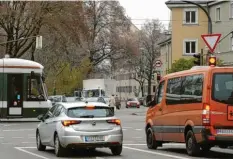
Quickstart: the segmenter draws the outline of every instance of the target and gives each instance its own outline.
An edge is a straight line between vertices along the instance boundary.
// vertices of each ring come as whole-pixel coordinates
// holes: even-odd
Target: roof
[[[195,67],[195,65],[192,69],[181,71],[165,75],[163,78],[168,78],[174,76],[178,76],[183,75],[187,73],[203,72],[207,72],[215,69],[233,69],[233,67],[215,67],[207,66]]]
[[[169,0],[164,3],[166,4],[186,4],[188,3],[181,1],[183,0]],[[206,4],[211,2],[215,2],[212,0],[198,0],[194,1],[190,1],[192,2],[200,4]]]
[[[104,107],[110,107],[108,105],[100,102],[86,102],[88,103],[80,101],[78,102],[65,102],[61,104],[68,109],[71,108],[78,107],[89,106]]]
[[[158,44],[158,45],[162,45],[168,42],[171,42],[171,38],[171,37],[164,40],[159,43]]]
[[[44,67],[40,64],[36,62],[28,60],[15,58],[2,58],[4,59],[0,59],[0,65],[1,69],[4,65],[5,68],[24,68],[29,69],[27,68],[32,69],[43,69]]]

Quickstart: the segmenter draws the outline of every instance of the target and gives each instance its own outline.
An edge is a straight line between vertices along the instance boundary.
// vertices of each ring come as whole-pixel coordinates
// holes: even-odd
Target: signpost
[[[215,53],[214,52],[219,41],[221,36],[221,34],[208,34],[204,35],[201,35],[202,38],[208,47],[211,53]]]
[[[160,60],[156,60],[155,63],[155,67],[161,67],[162,66],[162,62]]]

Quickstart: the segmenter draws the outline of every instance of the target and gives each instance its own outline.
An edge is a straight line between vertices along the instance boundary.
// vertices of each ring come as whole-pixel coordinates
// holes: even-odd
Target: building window
[[[198,22],[198,9],[185,9],[184,12],[184,24],[197,24]]]
[[[230,18],[233,18],[233,0],[230,4]]]
[[[220,21],[221,19],[221,11],[220,7],[217,7],[216,10],[216,21]]]
[[[192,55],[196,53],[197,53],[197,40],[184,40],[184,55]]]

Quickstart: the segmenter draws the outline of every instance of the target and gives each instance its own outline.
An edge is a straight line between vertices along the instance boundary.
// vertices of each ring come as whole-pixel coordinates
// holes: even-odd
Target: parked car
[[[82,101],[89,102],[100,102],[106,104],[106,102],[104,98],[102,97],[91,97],[89,98],[83,98]]]
[[[126,108],[133,107],[141,108],[140,107],[140,103],[138,99],[136,98],[129,98],[128,100],[127,98],[126,104]]]
[[[47,146],[55,148],[55,156],[60,157],[65,156],[68,149],[75,149],[80,147],[94,150],[96,148],[101,148],[106,147],[110,148],[113,155],[120,155],[122,151],[123,133],[121,125],[121,121],[114,114],[114,110],[106,104],[98,102],[78,102],[74,103],[59,103],[54,106],[45,114],[38,116],[38,119],[41,121],[37,128],[36,133],[37,150],[44,151]]]
[[[54,105],[57,103],[62,102],[67,102],[67,100],[65,96],[63,95],[56,95],[54,96],[49,96],[48,99],[49,100],[53,103],[51,104]]]

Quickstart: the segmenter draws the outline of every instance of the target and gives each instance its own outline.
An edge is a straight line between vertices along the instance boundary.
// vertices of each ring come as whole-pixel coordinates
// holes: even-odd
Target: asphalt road
[[[166,144],[161,148],[157,150],[151,150],[147,149],[145,142],[144,125],[145,114],[146,108],[143,107],[139,109],[136,108],[132,109],[128,109],[124,108],[116,112],[116,114],[122,121],[122,125],[124,133],[124,148],[121,156],[112,156],[112,155],[109,149],[98,149],[92,154],[85,152],[72,152],[68,154],[67,159],[77,158],[94,159],[136,159],[140,158],[147,159],[173,159],[171,158],[180,159],[191,159],[192,157],[187,156],[185,149],[184,144]],[[0,158],[15,159],[55,159],[54,150],[51,148],[47,148],[46,152],[41,152],[37,151],[36,146],[35,129],[38,123],[0,123]],[[200,158],[232,158],[233,154],[233,150],[225,149],[213,148],[211,152],[203,157],[197,157]]]

